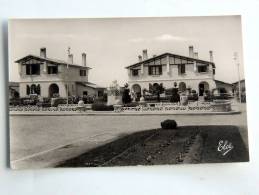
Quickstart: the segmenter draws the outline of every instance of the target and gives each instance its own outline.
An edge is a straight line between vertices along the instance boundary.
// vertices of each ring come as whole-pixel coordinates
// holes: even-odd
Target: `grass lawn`
[[[56,167],[84,167],[107,166],[119,166],[142,165],[176,164],[187,163],[208,163],[231,162],[242,162],[249,161],[249,154],[240,134],[238,126],[225,126],[181,126],[174,130],[168,130],[158,129],[142,131],[128,135],[121,135],[121,137],[114,141],[89,151],[79,156],[61,163]],[[220,140],[227,141],[234,147],[223,156],[224,151],[218,151],[218,148]]]

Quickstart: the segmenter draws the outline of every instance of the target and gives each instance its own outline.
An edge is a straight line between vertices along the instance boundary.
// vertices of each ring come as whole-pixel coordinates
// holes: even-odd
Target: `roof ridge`
[[[194,60],[202,62],[204,62],[212,64],[216,65],[215,64],[215,63],[210,61],[199,59],[186,56],[177,54],[175,54],[168,52],[163,53],[161,54],[147,59],[133,64],[125,67],[125,68],[129,68],[136,65],[147,62],[153,59],[158,58],[159,58],[164,55],[171,55],[175,57],[177,56],[178,57],[182,57],[187,59]]]
[[[66,65],[66,64],[78,67],[83,67],[81,68],[87,67],[85,68],[91,69],[90,67],[77,64],[71,63],[69,63],[64,60],[57,59],[53,58],[49,58],[49,57],[44,58],[40,56],[32,54],[29,54],[25,56],[24,57],[19,59],[14,62],[19,63],[19,61],[20,61],[30,56],[36,58],[43,60],[51,61],[57,63],[63,64]]]

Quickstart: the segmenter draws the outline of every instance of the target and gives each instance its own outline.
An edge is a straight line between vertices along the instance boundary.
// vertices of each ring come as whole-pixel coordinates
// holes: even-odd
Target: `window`
[[[31,86],[27,85],[26,88],[26,93],[27,95],[34,94],[40,95],[41,93],[41,87],[39,83],[38,85],[32,84]]]
[[[104,94],[102,90],[98,90],[98,97],[102,97]]]
[[[80,70],[80,76],[86,76],[86,70]]]
[[[199,73],[206,72],[207,72],[207,66],[198,66],[198,71]]]
[[[48,74],[57,74],[58,72],[58,66],[48,66]]]
[[[185,64],[181,64],[183,65],[178,65],[178,73],[181,74],[185,74],[186,73],[185,70]]]
[[[132,72],[133,77],[134,76],[138,76],[139,74],[139,70],[137,69],[133,69]]]
[[[149,75],[162,75],[162,66],[149,66]]]
[[[88,91],[83,91],[83,96],[87,96],[88,95]]]
[[[40,75],[40,64],[28,64],[30,65],[26,65],[26,75]]]

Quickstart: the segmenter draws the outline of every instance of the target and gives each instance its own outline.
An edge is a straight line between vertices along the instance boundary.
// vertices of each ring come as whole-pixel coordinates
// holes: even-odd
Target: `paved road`
[[[53,165],[58,162],[79,154],[96,146],[114,139],[122,134],[135,132],[137,131],[156,128],[160,128],[160,122],[166,119],[175,119],[179,125],[233,125],[240,126],[245,143],[247,144],[246,119],[246,113],[243,105],[242,110],[243,110],[242,114],[230,115],[180,115],[158,116],[71,116],[10,116],[10,130],[11,156],[12,166],[15,168],[25,168],[49,166]]]

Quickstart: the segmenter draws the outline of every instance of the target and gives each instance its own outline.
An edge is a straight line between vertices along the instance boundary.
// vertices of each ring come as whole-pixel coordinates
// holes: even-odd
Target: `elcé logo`
[[[224,156],[234,148],[234,147],[231,142],[230,142],[227,140],[220,140],[218,144],[218,146],[217,151],[221,152],[223,156]]]

